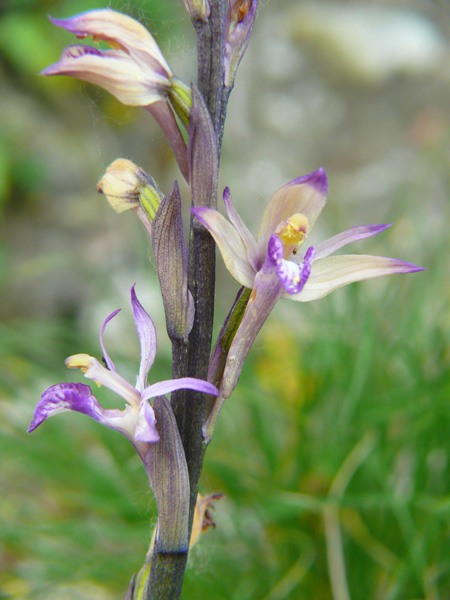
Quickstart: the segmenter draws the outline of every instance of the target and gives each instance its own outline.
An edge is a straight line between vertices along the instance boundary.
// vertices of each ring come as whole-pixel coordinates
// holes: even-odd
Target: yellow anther
[[[85,354],[77,354],[68,357],[65,361],[66,367],[71,368],[79,368],[84,374],[92,364],[92,356]]]
[[[296,213],[280,225],[277,229],[276,234],[285,245],[291,246],[295,246],[303,241],[307,233],[309,227],[309,223],[307,217],[301,213]]]

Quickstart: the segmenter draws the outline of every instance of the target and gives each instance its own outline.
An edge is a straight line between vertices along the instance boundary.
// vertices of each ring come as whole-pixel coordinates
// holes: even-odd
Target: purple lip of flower
[[[228,270],[240,284],[253,290],[237,333],[230,347],[220,390],[221,397],[226,398],[231,394],[238,380],[246,356],[257,334],[280,297],[302,302],[316,300],[345,285],[362,280],[391,274],[416,272],[424,269],[397,259],[366,255],[330,255],[345,245],[380,233],[391,225],[373,225],[353,227],[312,247],[303,255],[300,245],[311,231],[325,204],[328,185],[325,169],[320,168],[314,172],[291,181],[276,192],[265,209],[256,240],[251,234],[235,209],[228,188],[224,192],[224,201],[229,221],[216,210],[205,208],[195,208],[191,211],[209,231],[215,240]]]
[[[156,348],[156,332],[153,322],[138,300],[133,286],[131,290],[131,301],[135,323],[141,347],[141,361],[136,388],[119,375],[104,345],[103,336],[107,323],[116,316],[119,310],[114,311],[105,319],[100,332],[100,343],[107,368],[95,358],[85,354],[80,354],[69,357],[65,364],[70,368],[81,368],[86,377],[113,390],[127,402],[125,410],[113,409],[103,409],[87,385],[79,383],[63,383],[52,386],[45,391],[36,407],[33,420],[28,431],[33,431],[47,418],[61,412],[74,411],[82,413],[107,426],[124,434],[133,444],[143,458],[148,444],[159,440],[159,435],[155,427],[156,421],[153,409],[148,400],[154,397],[163,395],[179,389],[191,389],[218,396],[218,389],[208,382],[191,377],[163,381],[147,386],[147,376],[155,358]]]
[[[309,247],[301,264],[288,260],[283,259],[284,250],[283,243],[276,235],[272,235],[269,242],[267,257],[270,262],[276,267],[276,272],[280,283],[286,292],[292,295],[301,293],[310,275],[312,266],[316,252],[313,246]]]

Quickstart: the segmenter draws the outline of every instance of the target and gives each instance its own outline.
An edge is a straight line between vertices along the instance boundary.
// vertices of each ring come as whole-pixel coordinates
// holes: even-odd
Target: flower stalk
[[[239,291],[231,309],[223,325],[213,350],[209,364],[208,373],[208,381],[213,382],[218,388],[221,384],[226,364],[228,353],[235,336],[238,330],[248,304],[252,290],[243,286]],[[207,401],[206,419],[203,428],[203,435],[206,445],[209,445],[213,436],[215,425],[221,409],[225,401],[223,397],[215,397],[209,394]]]
[[[198,40],[198,92],[193,91],[193,107],[190,114],[188,155],[189,165],[189,180],[192,197],[192,206],[214,208],[216,204],[221,142],[226,105],[222,104],[224,81],[224,29],[228,0],[210,0],[210,13],[207,20],[193,20]],[[188,288],[192,294],[195,309],[193,325],[188,340],[172,339],[173,377],[180,377],[195,373],[206,380],[210,355],[214,312],[215,266],[215,243],[206,228],[192,216],[190,225],[188,271]],[[191,530],[195,512],[201,473],[206,445],[203,435],[203,429],[208,402],[203,395],[180,390],[171,394],[171,402],[178,426],[186,458],[189,475],[190,492],[189,535]],[[174,556],[160,554],[158,568],[152,568],[151,581],[148,598],[176,598],[181,588],[183,574],[181,569],[172,569]]]
[[[207,104],[219,143],[218,151],[220,151],[228,98],[223,97],[225,69],[224,63],[225,49],[225,34],[227,15],[229,8],[229,0],[210,0],[210,13],[207,20],[194,20],[197,36],[198,66],[198,87]]]

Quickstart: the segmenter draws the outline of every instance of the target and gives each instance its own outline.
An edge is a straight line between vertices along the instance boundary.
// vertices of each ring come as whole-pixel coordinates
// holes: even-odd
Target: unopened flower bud
[[[235,0],[235,1],[231,8],[230,13],[230,27],[229,34],[231,34],[239,23],[242,22],[245,17],[248,13],[252,5],[252,0]]]
[[[229,19],[229,27],[226,38],[225,57],[225,87],[232,89],[239,64],[248,46],[253,25],[255,20],[258,0],[232,0],[230,4]]]
[[[210,9],[209,0],[183,0],[185,6],[190,16],[192,21],[201,21],[206,22],[210,14]]]
[[[136,212],[150,234],[151,232],[151,224],[155,216],[162,198],[162,193],[157,189],[154,179],[134,163],[126,159],[118,158],[110,165],[97,185],[97,191],[103,193],[114,210],[119,213],[132,209]]]

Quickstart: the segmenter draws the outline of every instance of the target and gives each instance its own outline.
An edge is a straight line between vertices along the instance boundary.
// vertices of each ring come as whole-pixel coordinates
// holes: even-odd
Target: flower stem
[[[188,376],[206,379],[210,354],[214,311],[215,273],[215,247],[214,240],[203,226],[193,217],[191,221],[188,276],[188,286],[193,296],[195,307],[195,320],[187,345],[176,342],[173,348],[173,365],[174,377]],[[198,87],[206,102],[217,137],[221,126],[221,106],[223,83],[223,64],[224,42],[223,30],[228,2],[227,0],[210,0],[211,13],[207,22],[196,22],[196,29],[198,40]],[[205,416],[205,395],[194,391],[182,390],[172,395],[172,403],[185,450],[189,473],[191,501],[190,507],[191,525],[196,501],[205,448],[202,431]],[[215,200],[218,190],[214,190],[211,205]],[[220,145],[218,144],[216,155],[220,156]]]
[[[174,347],[174,370],[179,377],[183,372],[187,375],[206,379],[210,354],[214,311],[215,271],[215,245],[211,236],[196,219],[192,217],[191,222],[189,257],[189,279],[188,286],[194,298],[195,310],[195,320],[186,348]],[[196,22],[198,42],[198,87],[206,102],[217,137],[221,126],[223,75],[224,36],[223,32],[228,0],[210,0],[211,13],[207,22]],[[202,432],[202,428],[205,416],[205,395],[197,392],[183,390],[181,394],[175,394],[173,405],[185,451],[189,471],[191,502],[190,506],[191,524],[196,501],[205,448]],[[220,147],[218,143],[217,155],[220,156]]]
[[[252,290],[243,286],[239,291],[232,307],[223,325],[218,337],[210,360],[208,372],[208,381],[212,382],[220,390],[224,370],[229,349],[237,332],[247,306],[249,299]],[[203,435],[206,445],[209,445],[212,438],[217,418],[226,398],[220,397],[208,396],[208,402],[206,408],[206,417],[203,429]]]
[[[173,378],[189,376],[206,379],[211,348],[214,308],[215,276],[215,245],[212,237],[200,223],[192,217],[190,235],[188,275],[188,286],[194,299],[195,311],[194,324],[187,343],[181,340],[173,340]],[[224,54],[224,37],[223,32],[229,0],[210,0],[211,11],[208,21],[195,23],[198,41],[198,87],[207,105],[218,140],[220,140],[225,109],[222,105],[224,80],[223,58]],[[197,497],[201,472],[206,445],[202,434],[207,402],[204,394],[190,390],[180,390],[171,394],[171,401],[184,449],[189,473],[190,495],[189,540]],[[187,555],[182,556],[165,552],[153,554],[152,574],[148,598],[176,600],[180,595]],[[220,141],[217,142],[217,156],[220,157]],[[212,204],[217,196],[217,188],[211,199]]]
[[[176,600],[180,597],[187,557],[187,551],[182,553],[154,553],[152,559],[152,576],[150,580],[149,593],[148,598],[152,600]]]
[[[197,34],[198,48],[198,87],[202,94],[208,107],[217,137],[220,141],[223,127],[223,120],[222,116],[227,107],[223,105],[224,71],[223,57],[225,50],[225,42],[224,29],[228,4],[228,0],[210,0],[211,13],[207,22],[197,21],[195,25]],[[220,142],[218,151],[220,154]]]

